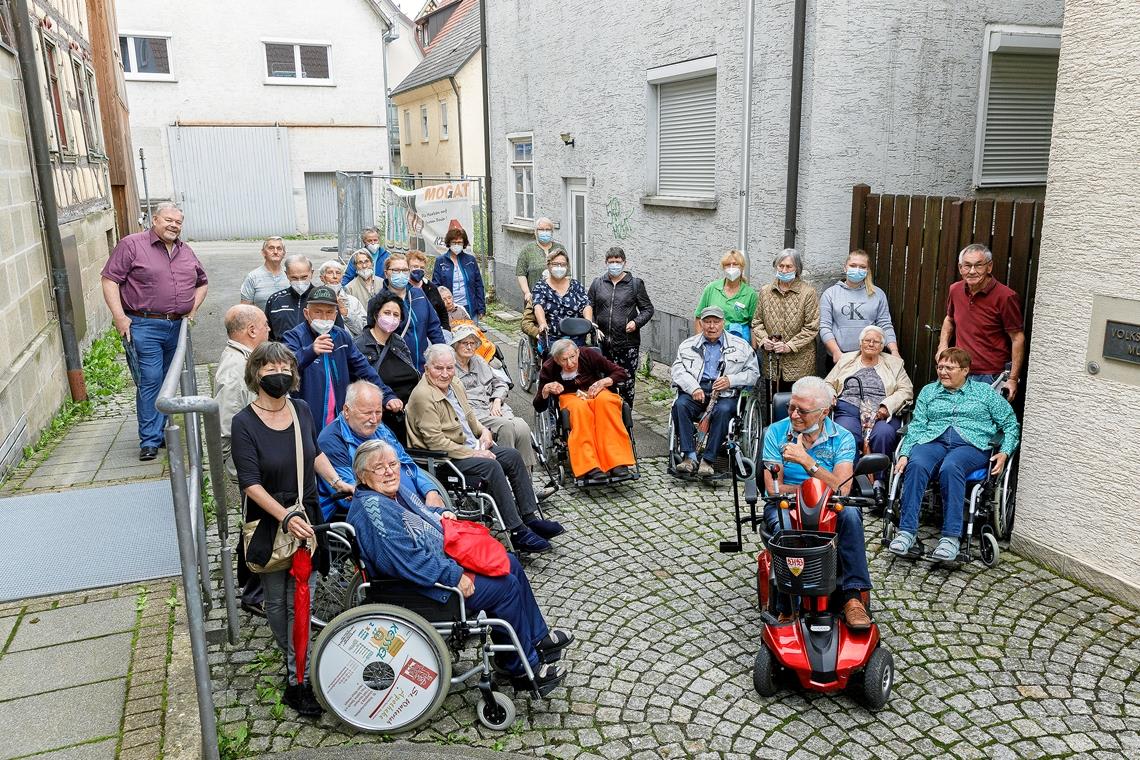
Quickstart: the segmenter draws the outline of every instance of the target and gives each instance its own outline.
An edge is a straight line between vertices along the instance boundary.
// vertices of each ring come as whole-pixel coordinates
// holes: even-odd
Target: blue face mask
[[[409,274],[405,272],[398,272],[392,274],[389,279],[389,283],[393,288],[400,289],[406,288],[409,282]]]
[[[612,276],[615,277],[619,276],[624,270],[624,264],[620,263],[610,263],[606,265],[608,273]]]
[[[787,283],[793,281],[796,277],[796,273],[794,270],[790,272],[783,272],[777,271],[776,276],[779,281]]]
[[[548,231],[541,231],[537,233],[537,238],[540,243],[546,244],[551,242],[553,238],[552,232]]]
[[[856,268],[848,268],[846,271],[846,277],[848,281],[857,283],[863,281],[866,277],[868,273],[867,270]]]

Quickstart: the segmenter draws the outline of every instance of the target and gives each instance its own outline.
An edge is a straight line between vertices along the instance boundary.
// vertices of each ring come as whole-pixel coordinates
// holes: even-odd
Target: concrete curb
[[[321,760],[433,760],[437,758],[459,758],[467,760],[534,760],[534,756],[503,752],[467,746],[449,746],[426,743],[402,742],[396,742],[385,744],[334,748],[308,749],[299,749],[277,754],[268,754],[257,756],[263,760],[309,760],[319,753]]]
[[[167,693],[168,697],[165,720],[164,753],[165,760],[198,760],[202,757],[199,713],[192,655],[183,592],[179,583],[178,597],[179,604],[176,610],[173,632],[170,661],[167,673]]]

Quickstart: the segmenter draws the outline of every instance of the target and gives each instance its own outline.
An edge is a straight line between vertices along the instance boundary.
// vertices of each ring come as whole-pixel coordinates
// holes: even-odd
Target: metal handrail
[[[230,645],[237,643],[238,619],[225,493],[219,403],[211,397],[198,395],[188,320],[183,319],[180,326],[177,347],[155,403],[157,410],[168,416],[165,432],[170,468],[170,478],[196,686],[203,757],[207,760],[219,760],[218,738],[205,631],[205,618],[212,605],[206,532],[202,517],[203,436],[208,456],[211,488],[215,503],[216,524],[221,546],[220,560]],[[183,442],[182,429],[175,421],[174,415],[183,415],[186,435]]]

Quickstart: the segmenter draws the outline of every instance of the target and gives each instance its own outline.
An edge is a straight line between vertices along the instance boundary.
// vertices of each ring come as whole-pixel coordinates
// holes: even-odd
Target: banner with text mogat
[[[472,237],[474,213],[474,205],[478,202],[476,181],[460,181],[428,186],[413,190],[407,190],[390,184],[386,186],[386,235],[385,248],[390,252],[406,253],[421,250],[432,257],[445,252],[444,237],[449,229],[461,227]]]

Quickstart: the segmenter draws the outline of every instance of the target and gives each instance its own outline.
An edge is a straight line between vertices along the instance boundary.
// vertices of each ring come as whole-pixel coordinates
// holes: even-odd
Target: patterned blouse
[[[899,456],[908,456],[914,446],[934,441],[950,427],[973,446],[984,451],[988,449],[993,438],[1001,432],[1000,451],[1007,454],[1012,453],[1019,443],[1020,427],[1011,405],[987,383],[969,380],[958,390],[948,390],[937,380],[923,388],[917,400],[912,419],[900,447]]]
[[[819,331],[819,306],[817,293],[814,287],[800,279],[795,279],[785,291],[780,291],[775,283],[766,284],[760,290],[755,315],[752,322],[753,342],[758,346],[771,335],[778,335],[793,350],[786,354],[772,354],[765,363],[765,376],[772,377],[777,363],[772,358],[778,358],[781,380],[791,382],[815,373],[815,340]]]
[[[534,285],[532,293],[532,299],[535,307],[540,307],[544,310],[545,320],[549,328],[551,342],[561,336],[559,326],[562,319],[571,318],[582,318],[584,309],[590,304],[585,290],[577,280],[570,280],[570,285],[564,296],[560,296],[547,282],[541,281]]]

